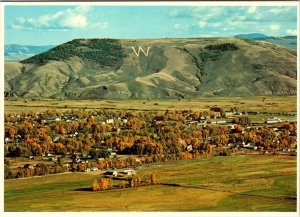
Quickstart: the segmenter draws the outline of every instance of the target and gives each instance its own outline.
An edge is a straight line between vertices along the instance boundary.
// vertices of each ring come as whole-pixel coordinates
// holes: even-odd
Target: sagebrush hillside
[[[45,52],[17,63],[5,62],[5,95],[29,98],[39,97],[44,98],[98,99],[105,98],[121,99],[134,98],[189,98],[203,96],[240,96],[263,95],[295,95],[297,91],[296,87],[297,61],[296,52],[263,41],[259,42],[247,39],[235,38],[210,38],[166,39],[139,39],[135,40],[127,39],[118,40],[114,39],[76,39],[53,48]]]

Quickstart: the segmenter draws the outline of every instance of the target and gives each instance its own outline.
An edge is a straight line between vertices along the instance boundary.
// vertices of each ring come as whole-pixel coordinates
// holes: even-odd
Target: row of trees
[[[28,164],[23,167],[18,167],[17,171],[13,171],[10,166],[10,161],[6,159],[5,158],[4,165],[5,165],[4,170],[4,179],[20,178],[36,176],[40,176],[48,174],[52,174],[61,173],[68,171],[68,167],[58,163],[53,165],[39,163],[33,167],[33,166]]]
[[[96,178],[91,185],[91,189],[94,191],[105,190],[116,188],[131,188],[136,187],[147,184],[155,185],[156,183],[156,175],[155,173],[151,173],[150,175],[150,179],[144,180],[139,176],[135,176],[129,177],[127,179],[127,185],[125,181],[126,180],[121,181],[116,187],[116,184],[115,186],[112,178],[101,178],[100,180],[96,180]]]

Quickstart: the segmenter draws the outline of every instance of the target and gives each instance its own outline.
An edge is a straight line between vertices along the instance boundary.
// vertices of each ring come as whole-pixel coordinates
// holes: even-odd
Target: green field
[[[287,211],[296,212],[297,199],[297,174],[296,157],[288,156],[277,156],[242,155],[238,156],[202,158],[195,160],[186,160],[163,164],[144,166],[137,170],[139,176],[148,178],[151,173],[155,171],[158,185],[133,188],[117,189],[95,192],[89,191],[92,181],[96,178],[100,178],[99,171],[96,175],[91,173],[71,173],[16,180],[5,180],[5,211]],[[178,184],[175,187],[169,184]]]

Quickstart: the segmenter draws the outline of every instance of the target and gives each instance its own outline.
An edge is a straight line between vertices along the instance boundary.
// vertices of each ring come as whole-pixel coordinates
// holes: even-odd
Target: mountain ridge
[[[263,38],[268,37],[267,35],[260,33],[250,33],[246,34],[240,34],[234,35],[234,37],[245,38],[250,39]]]
[[[235,35],[234,37],[240,38],[244,38],[259,41],[264,41],[290,49],[294,51],[297,51],[297,36],[291,35],[283,36],[281,37],[269,36],[259,33],[251,33],[249,34],[243,34]]]
[[[31,45],[11,44],[6,44],[4,49],[5,59],[6,62],[20,61],[28,58],[50,49],[56,46],[57,45]],[[279,37],[269,36],[259,33],[252,33],[248,34],[242,34],[234,35],[233,37],[245,38],[255,40],[262,40],[291,49],[295,51],[297,50],[297,36],[293,36],[291,35]],[[196,38],[192,38],[190,39],[194,39]]]
[[[240,38],[208,38],[186,39],[165,39],[75,39],[53,48],[40,54],[24,60],[19,63],[5,63],[5,97],[15,96],[27,98],[55,98],[88,99],[169,98],[190,98],[208,96],[240,96],[263,95],[293,95],[297,94],[296,67],[296,52],[262,41],[256,41]]]
[[[39,53],[43,52],[52,48],[56,46],[54,45],[44,45],[40,46],[36,45],[30,45],[10,44],[6,44],[4,47],[4,54],[5,60],[6,62],[10,61],[11,62],[15,61],[19,61],[38,54]]]

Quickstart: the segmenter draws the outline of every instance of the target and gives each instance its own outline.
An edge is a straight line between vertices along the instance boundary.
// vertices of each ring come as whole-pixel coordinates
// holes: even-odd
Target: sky
[[[5,21],[4,36],[5,44],[40,45],[57,45],[71,40],[75,38],[160,38],[168,37],[173,38],[196,37],[229,37],[237,34],[256,33],[261,33],[270,36],[277,36],[296,35],[297,31],[297,6],[182,6],[89,6],[85,5],[75,6],[20,6],[6,5],[5,10],[4,23]]]

